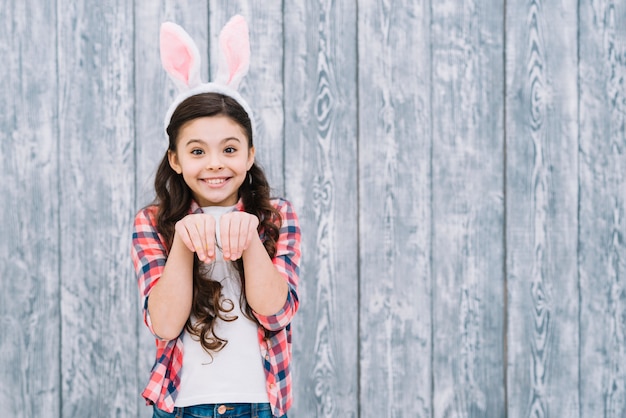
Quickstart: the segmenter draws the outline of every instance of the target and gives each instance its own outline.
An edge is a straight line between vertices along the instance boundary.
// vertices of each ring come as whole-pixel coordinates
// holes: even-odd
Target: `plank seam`
[[[502,53],[503,63],[502,67],[503,77],[503,112],[502,116],[503,120],[503,207],[503,251],[504,255],[503,270],[503,329],[502,340],[503,346],[503,377],[504,399],[504,406],[505,416],[508,416],[509,407],[508,394],[508,342],[507,338],[508,332],[508,264],[508,251],[507,242],[508,224],[507,213],[508,209],[507,192],[507,172],[508,168],[507,147],[507,96],[508,92],[507,88],[508,84],[507,79],[507,1],[505,0],[503,6],[503,44]]]
[[[62,194],[62,184],[61,177],[62,173],[61,166],[61,130],[60,117],[61,101],[60,74],[59,64],[60,60],[60,45],[59,10],[59,1],[55,1],[55,17],[54,17],[56,36],[56,49],[55,53],[56,57],[55,61],[57,98],[56,104],[57,108],[56,138],[57,148],[57,184],[58,198],[57,235],[57,251],[58,257],[57,268],[58,292],[59,332],[59,337],[58,351],[59,361],[58,365],[59,369],[58,382],[59,416],[63,417],[63,355],[62,351],[63,335],[63,321],[62,308],[63,310],[62,297],[63,293],[62,288],[62,258],[61,207],[63,201]]]
[[[357,286],[356,284],[357,300],[357,360],[356,381],[357,417],[361,418],[361,397],[362,393],[361,380],[362,371],[361,369],[362,347],[361,318],[362,311],[361,278],[361,206],[361,191],[360,166],[361,162],[360,147],[360,102],[360,57],[359,44],[360,36],[359,1],[355,0],[356,33],[355,40],[355,47],[356,63],[355,67],[356,87],[355,91],[356,99],[355,113],[356,119],[355,127],[356,133],[356,198],[358,206],[356,212],[356,249],[357,255],[356,266]]]
[[[286,100],[285,77],[286,47],[285,32],[286,34],[285,15],[285,5],[284,1],[281,1],[281,11],[282,17],[281,21],[282,27],[281,33],[282,39],[282,62],[281,66],[282,90],[282,111],[283,117],[282,126],[282,134],[283,138],[282,145],[282,184],[283,186],[282,195],[287,198],[287,189],[286,163],[286,143],[287,139],[286,136],[287,123],[286,121],[287,117]]]
[[[429,64],[430,80],[429,97],[430,129],[429,182],[430,232],[429,243],[430,249],[429,253],[430,283],[431,292],[430,303],[430,360],[431,368],[430,373],[431,377],[430,388],[430,412],[431,418],[435,418],[435,378],[434,367],[435,361],[434,356],[435,348],[434,344],[435,338],[434,302],[435,298],[436,286],[434,286],[433,254],[434,232],[434,217],[433,213],[434,195],[434,184],[433,179],[434,171],[433,167],[434,149],[434,133],[433,84],[434,76],[433,65],[434,59],[432,37],[429,45]],[[431,0],[428,5],[429,11],[429,33],[431,37],[433,32],[433,5]]]
[[[138,134],[137,129],[138,112],[137,75],[137,30],[136,7],[136,2],[133,2],[131,6],[132,37],[131,52],[133,59],[132,81],[133,101],[133,119],[132,123],[133,141],[133,172],[134,176],[133,183],[134,187],[133,194],[134,210],[137,210],[138,204],[138,191],[139,187],[138,178],[139,180],[138,171],[139,165],[137,151],[137,138]],[[135,314],[135,367],[135,373],[134,380],[137,391],[141,390],[139,387],[141,368],[141,333],[141,324],[139,321],[139,316]],[[141,417],[142,407],[141,402],[136,402],[136,416]],[[134,312],[137,312],[135,308]]]
[[[580,271],[581,267],[580,262],[580,245],[581,241],[580,230],[581,196],[580,188],[581,189],[580,163],[581,123],[581,117],[580,113],[581,101],[580,55],[580,29],[581,25],[580,16],[580,0],[577,1],[576,17],[577,27],[576,35],[577,83],[577,138],[577,186],[577,211],[576,215],[577,223],[577,240],[576,247],[577,269],[578,313],[578,407],[578,414],[579,418],[582,416],[582,410],[583,406],[582,402],[581,383],[582,379],[581,372],[582,365],[581,361],[582,351],[582,334],[581,330],[582,312],[582,299],[581,276]]]

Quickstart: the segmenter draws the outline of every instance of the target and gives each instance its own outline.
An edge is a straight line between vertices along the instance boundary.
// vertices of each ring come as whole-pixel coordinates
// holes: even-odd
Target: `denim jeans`
[[[153,418],[272,418],[271,409],[269,403],[246,404],[244,403],[226,403],[224,404],[207,404],[184,407],[176,407],[172,413],[168,413],[161,410],[154,406],[153,409]],[[284,414],[282,418],[288,418]]]

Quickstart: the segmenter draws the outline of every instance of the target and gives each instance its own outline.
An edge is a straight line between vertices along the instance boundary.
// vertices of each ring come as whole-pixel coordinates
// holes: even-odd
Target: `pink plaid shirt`
[[[257,332],[265,370],[267,390],[273,415],[277,417],[283,416],[292,404],[290,365],[291,353],[291,328],[290,323],[299,306],[297,291],[300,255],[300,230],[297,216],[289,202],[283,199],[273,199],[272,203],[281,214],[282,221],[273,262],[279,272],[283,275],[289,286],[288,296],[282,309],[275,315],[265,316],[254,313],[262,326]],[[142,296],[144,320],[147,326],[156,338],[156,360],[151,372],[150,380],[142,395],[148,404],[155,404],[159,408],[168,412],[173,412],[179,386],[183,355],[182,336],[170,341],[161,340],[154,332],[147,307],[150,292],[161,276],[167,259],[168,250],[162,236],[157,232],[156,225],[157,206],[150,206],[140,211],[135,217],[131,253],[138,280],[138,286]],[[198,213],[203,210],[193,201],[189,213]],[[241,200],[234,210],[243,211]]]

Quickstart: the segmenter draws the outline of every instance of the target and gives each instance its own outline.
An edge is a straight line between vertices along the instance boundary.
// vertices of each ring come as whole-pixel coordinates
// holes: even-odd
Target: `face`
[[[252,166],[254,162],[254,148],[248,148],[248,140],[242,127],[228,116],[220,115],[216,116],[197,118],[186,123],[181,127],[177,140],[176,151],[168,151],[169,164],[178,174],[182,174],[184,180],[192,191],[195,201],[201,206],[231,206],[236,204],[238,200],[238,189],[247,178],[247,172]]]

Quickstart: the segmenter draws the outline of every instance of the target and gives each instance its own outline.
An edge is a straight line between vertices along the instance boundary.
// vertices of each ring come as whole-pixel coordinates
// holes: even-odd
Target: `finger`
[[[233,255],[231,258],[236,260],[240,258],[245,250],[250,246],[251,239],[252,237],[251,232],[256,232],[256,230],[253,226],[255,217],[249,214],[242,214],[238,218],[237,227],[237,231],[231,232],[232,241],[231,246]]]
[[[184,244],[191,252],[195,252],[195,248],[191,240],[187,227],[183,221],[179,221],[175,226],[175,230],[178,235]]]
[[[244,252],[243,251],[247,250],[251,243],[252,239],[257,232],[254,220],[252,217],[248,217],[248,221],[245,230],[247,231],[245,235],[245,239],[241,249],[242,254]]]
[[[250,241],[250,236],[251,222],[252,220],[250,216],[246,216],[241,219],[240,230],[238,244],[238,249],[237,258],[240,258],[245,250],[248,248]]]
[[[223,258],[226,260],[230,259],[231,254],[230,247],[230,234],[231,222],[232,214],[226,214],[221,216],[220,221],[220,236]]]
[[[215,219],[211,216],[206,216],[204,224],[204,233],[205,247],[208,260],[213,260],[215,257]]]
[[[241,247],[245,241],[245,237],[241,236],[246,233],[246,230],[244,229],[246,218],[247,217],[239,215],[240,216],[234,216],[230,224],[230,244],[231,260],[234,261],[241,257]]]
[[[204,221],[203,217],[195,216],[189,228],[190,236],[192,242],[199,259],[203,262],[206,258],[206,251],[205,234],[204,232],[205,228]]]

